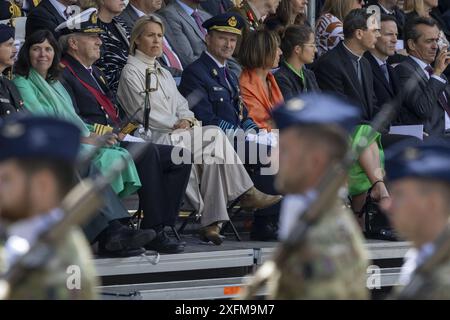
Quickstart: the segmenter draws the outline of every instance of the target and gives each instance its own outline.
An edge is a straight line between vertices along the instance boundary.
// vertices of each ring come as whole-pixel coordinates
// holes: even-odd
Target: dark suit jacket
[[[366,52],[364,56],[369,62],[371,66],[374,81],[373,84],[374,91],[376,98],[378,107],[381,108],[385,103],[390,102],[396,97],[400,90],[400,85],[397,73],[395,72],[393,67],[387,64],[388,72],[389,72],[390,82],[387,81],[381,68],[378,63],[375,59],[370,52]],[[396,108],[400,109],[401,105]],[[380,111],[378,108],[376,112]],[[387,131],[388,127],[385,128]],[[395,120],[392,122],[396,122]]]
[[[395,71],[398,75],[401,86],[402,101],[403,101],[399,120],[401,124],[424,124],[424,131],[430,135],[443,135],[445,130],[444,111],[438,99],[440,94],[445,90],[447,97],[450,97],[450,85],[433,78],[427,79],[425,72],[421,68],[411,57],[407,59],[396,67]],[[404,86],[410,77],[414,78],[419,83],[415,86],[409,88]]]
[[[139,18],[136,12],[135,11],[131,6],[132,5],[127,5],[127,6],[124,10],[119,16],[131,31],[132,30],[136,22]],[[166,64],[165,60],[160,57],[159,59],[158,57],[158,62],[166,69],[171,73],[173,77],[181,77],[181,71],[177,69],[170,67]],[[169,43],[172,48],[173,48],[171,43],[172,43],[168,36],[168,35],[167,31],[164,36]],[[167,25],[168,24],[164,23],[166,28],[167,30]]]
[[[373,88],[373,77],[370,63],[362,56],[360,63],[363,79],[363,86],[360,85],[355,69],[341,41],[336,47],[329,51],[318,59],[313,66],[313,70],[315,74],[320,89],[337,94],[343,98],[348,99],[361,108],[361,115],[362,113],[361,123],[367,123],[372,120],[376,113],[376,100]]]
[[[165,24],[167,26],[166,35],[171,41],[171,45],[173,49],[177,54],[184,68],[185,67],[196,60],[206,48],[206,45],[203,34],[192,17],[191,18],[175,0],[163,9],[158,11],[158,14],[164,18]],[[198,10],[203,22],[212,17],[210,14],[202,10]]]
[[[284,62],[280,64],[280,67],[274,75],[280,89],[285,100],[287,100],[293,97],[305,92],[309,92],[320,91],[319,87],[316,80],[314,73],[310,70],[303,68],[306,85],[305,87],[301,81],[301,80],[297,74],[295,74]]]
[[[55,32],[55,28],[60,24],[64,22],[65,20],[58,12],[55,7],[51,4],[49,0],[42,0],[42,2],[34,9],[30,13],[27,18],[26,25],[26,37],[38,30],[46,29],[50,31],[58,38],[59,34],[58,32]]]
[[[62,73],[61,82],[67,90],[72,98],[75,110],[85,123],[91,124],[98,123],[98,124],[116,126],[107,115],[95,98],[66,67]],[[75,59],[69,55],[65,55],[62,59],[66,60],[81,80],[87,83],[91,86],[97,88],[97,85],[94,80],[84,66]],[[113,103],[116,103],[115,98],[108,87],[105,79],[98,67],[92,66],[94,76],[98,84],[106,95],[108,96]]]
[[[203,125],[214,125],[218,126],[224,130],[242,128],[247,129],[251,127],[253,122],[248,116],[246,108],[243,109],[243,121],[239,120],[239,85],[238,78],[231,72],[228,73],[228,79],[232,88],[229,87],[223,74],[219,70],[217,65],[205,52],[198,59],[184,70],[179,88],[180,93],[187,98],[190,108],[194,112],[197,119],[201,121]]]
[[[211,14],[213,16],[215,16],[222,13],[221,11],[220,4],[221,2],[225,11],[226,11],[234,6],[232,1],[230,0],[205,0],[205,1],[201,3],[201,7],[207,12]]]

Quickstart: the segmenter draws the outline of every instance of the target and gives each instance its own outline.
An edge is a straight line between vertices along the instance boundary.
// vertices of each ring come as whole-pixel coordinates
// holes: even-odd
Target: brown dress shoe
[[[263,209],[272,206],[281,201],[282,197],[281,195],[272,195],[266,194],[260,191],[254,187],[253,187],[242,195],[239,204],[241,208],[246,209]]]
[[[222,237],[220,235],[220,227],[215,223],[208,226],[204,227],[199,230],[200,238],[201,240],[206,242],[210,241],[214,243],[216,245],[220,245],[223,241]]]

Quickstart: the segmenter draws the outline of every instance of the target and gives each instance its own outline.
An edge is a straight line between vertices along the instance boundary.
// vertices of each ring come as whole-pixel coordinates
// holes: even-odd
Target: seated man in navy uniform
[[[113,128],[121,127],[123,122],[119,114],[119,110],[115,104],[115,97],[109,89],[101,71],[93,64],[99,58],[101,41],[98,35],[102,30],[96,25],[96,9],[89,9],[78,15],[72,17],[57,27],[56,31],[62,34],[59,40],[63,50],[63,57],[61,61],[65,67],[63,72],[61,81],[71,96],[76,111],[85,123],[95,126],[97,133],[101,133]],[[157,233],[156,239],[144,247],[149,250],[153,250],[163,253],[178,253],[184,251],[184,244],[170,238],[164,230],[164,226],[174,226],[188,181],[191,168],[191,164],[174,164],[171,159],[173,147],[153,144],[149,144],[145,154],[135,162],[142,185],[138,192],[140,202],[140,206],[144,213],[144,218],[141,224],[142,229],[154,229]],[[128,147],[132,143],[120,142],[124,148]],[[123,140],[123,135],[119,132],[119,139]]]
[[[228,60],[232,58],[238,38],[241,34],[245,23],[241,16],[235,13],[225,13],[216,16],[204,22],[203,27],[207,29],[206,42],[207,48],[198,59],[186,68],[183,72],[179,90],[188,101],[190,109],[195,113],[195,117],[205,125],[216,125],[226,132],[252,131],[258,132],[259,128],[249,116],[241,97],[238,79],[228,68]],[[254,226],[251,236],[255,240],[276,240],[276,227],[268,228],[273,217],[276,222],[280,204],[261,210],[255,215]],[[255,186],[264,193],[277,194],[273,187],[273,175],[264,175],[257,174],[252,176]],[[248,142],[245,143],[246,150],[244,163],[248,165],[252,156]],[[261,162],[259,157],[256,166],[261,168]]]
[[[17,112],[22,109],[23,102],[22,101],[19,93],[12,81],[6,78],[3,74],[3,72],[14,64],[14,58],[17,52],[14,42],[15,30],[11,27],[0,23],[0,116],[1,118]]]

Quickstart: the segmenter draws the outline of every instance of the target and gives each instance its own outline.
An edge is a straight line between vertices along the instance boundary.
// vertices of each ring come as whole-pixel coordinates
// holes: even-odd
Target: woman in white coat
[[[242,163],[227,138],[220,129],[214,126],[200,127],[193,113],[189,109],[187,100],[179,93],[175,81],[169,72],[160,65],[156,60],[162,53],[162,42],[164,34],[164,26],[161,20],[155,15],[149,15],[141,18],[137,21],[131,35],[130,44],[130,54],[126,65],[122,71],[117,94],[120,104],[129,116],[138,111],[136,118],[143,123],[144,112],[146,73],[148,69],[153,73],[153,86],[157,89],[149,94],[149,98],[151,109],[149,116],[149,126],[151,133],[151,141],[155,143],[177,145],[190,149],[193,156],[194,164],[186,194],[188,202],[202,215],[200,233],[202,240],[211,241],[216,244],[223,242],[219,234],[221,222],[229,220],[226,204],[241,196],[240,205],[245,208],[252,209],[259,209],[271,206],[281,200],[281,196],[267,195],[257,190]]]

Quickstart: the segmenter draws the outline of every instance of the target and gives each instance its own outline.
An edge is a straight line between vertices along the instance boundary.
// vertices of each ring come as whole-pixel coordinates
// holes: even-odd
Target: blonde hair
[[[147,24],[151,23],[155,23],[160,25],[162,29],[162,33],[164,34],[165,30],[163,22],[157,15],[153,14],[150,14],[143,16],[137,20],[135,25],[131,33],[130,42],[130,49],[129,53],[134,56],[136,49],[136,40],[141,36],[144,31]]]
[[[425,11],[424,4],[424,0],[405,0],[404,3],[404,11],[407,13],[414,12],[414,11],[418,13],[420,17],[421,16],[427,16],[427,14]]]
[[[345,17],[352,9],[352,5],[354,0],[326,0],[326,1],[323,7],[321,15],[322,14],[329,13],[335,16],[341,21],[343,22]]]

